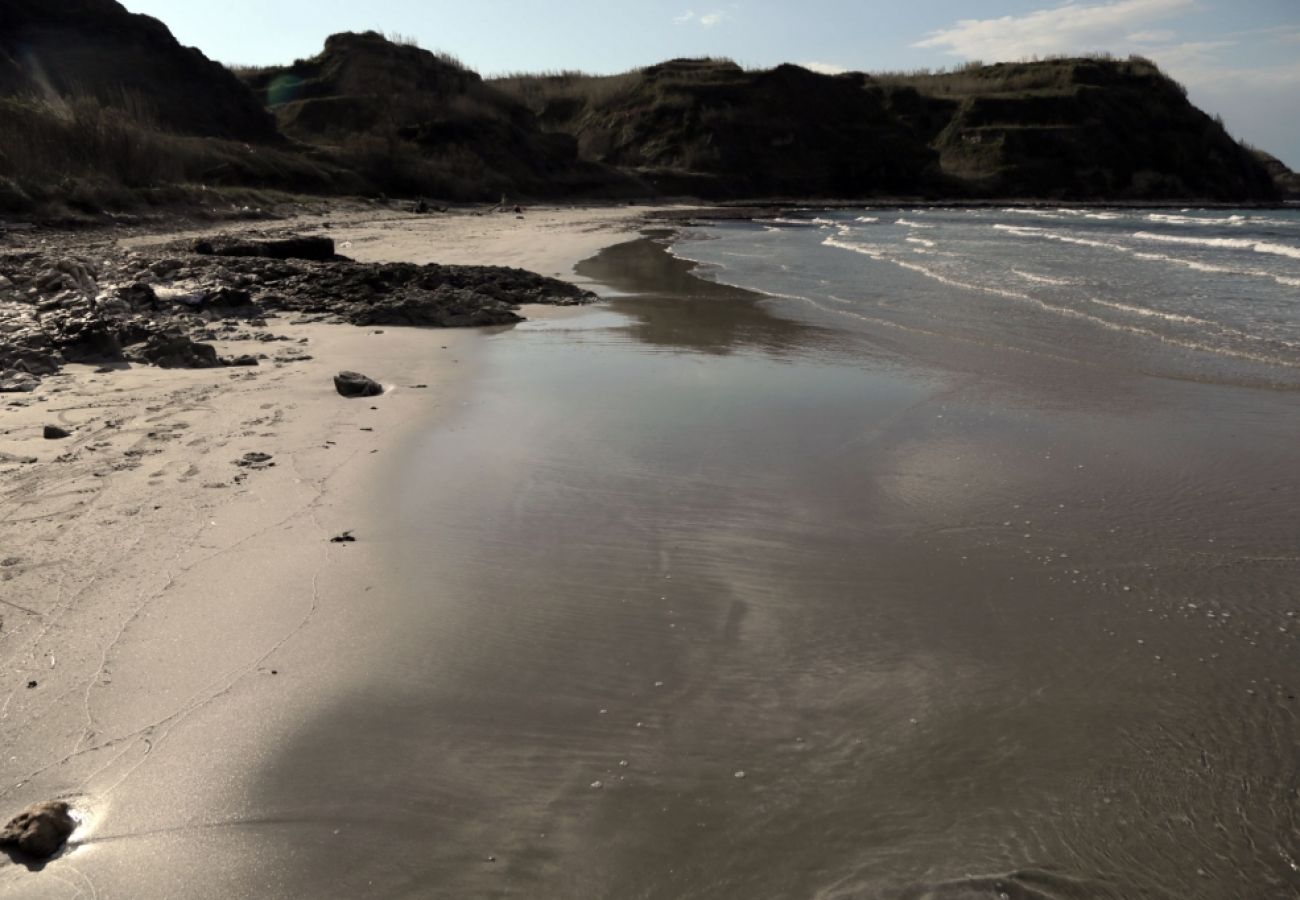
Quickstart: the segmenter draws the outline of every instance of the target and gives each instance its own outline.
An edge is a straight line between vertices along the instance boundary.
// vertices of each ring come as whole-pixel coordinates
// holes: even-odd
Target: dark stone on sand
[[[329,542],[336,543],[346,543],[355,542],[356,538],[352,534],[351,530],[347,530],[331,538]]]
[[[276,259],[298,259],[320,261],[329,261],[335,258],[335,242],[329,237],[312,236],[260,241],[247,240],[213,241],[203,240],[195,243],[193,249],[197,254],[231,257],[258,257]]]
[[[261,452],[254,451],[245,454],[242,458],[234,461],[235,465],[246,468],[253,468],[257,469],[273,467],[272,455]]]
[[[198,343],[176,329],[152,333],[141,345],[131,347],[126,354],[129,358],[148,363],[164,368],[214,368],[220,366],[221,362],[213,345]]]
[[[10,847],[31,858],[40,860],[47,859],[59,851],[77,826],[70,813],[70,806],[64,801],[47,801],[31,805],[9,821],[0,832],[0,847]]]
[[[343,371],[334,376],[334,384],[339,394],[346,397],[363,397],[376,396],[383,393],[383,386],[366,376],[359,373],[348,371]]]
[[[0,393],[10,393],[31,392],[38,386],[39,380],[29,373],[15,370],[7,370],[0,374]]]
[[[53,440],[66,438],[70,436],[71,432],[59,426],[48,424],[44,426],[43,433],[44,438],[48,440]]]
[[[242,355],[227,359],[224,361],[227,366],[259,366],[259,361],[257,357],[249,354]]]

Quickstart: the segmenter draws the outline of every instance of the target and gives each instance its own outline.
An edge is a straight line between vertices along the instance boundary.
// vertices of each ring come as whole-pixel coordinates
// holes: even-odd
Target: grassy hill
[[[975,195],[1077,199],[1153,199],[1196,198],[1212,200],[1267,199],[1273,195],[1272,179],[1251,152],[1229,136],[1221,123],[1190,104],[1182,87],[1145,59],[1070,58],[1034,62],[968,66],[954,73],[877,77],[872,89],[882,92],[886,105],[939,153],[943,174]]]
[[[349,173],[288,144],[278,131],[273,117],[227,68],[176,42],[165,26],[151,17],[132,14],[112,0],[3,0],[0,4],[0,211],[59,213],[66,210],[92,212],[151,204],[194,204],[204,202],[202,187],[241,185],[316,191],[357,189],[360,182]]]
[[[966,67],[954,73],[824,76],[791,65],[751,73],[723,60],[681,60],[617,76],[515,76],[495,82],[533,108],[546,126],[575,136],[584,155],[616,165],[636,167],[715,196],[923,194],[929,196],[1083,199],[1151,199],[1266,200],[1275,197],[1274,182],[1256,157],[1227,134],[1221,123],[1190,105],[1182,88],[1147,61],[1080,58]]]
[[[585,157],[636,172],[665,193],[689,193],[706,197],[861,197],[914,193],[938,172],[938,156],[886,109],[880,94],[864,90],[865,75],[827,76],[791,64],[764,71],[748,71],[727,60],[679,59],[614,77],[589,79],[582,76],[514,77],[496,83],[528,104],[547,127],[574,137]]]
[[[635,183],[615,170],[579,158],[576,139],[562,132],[542,131],[530,109],[450,58],[370,32],[330,36],[321,54],[286,67],[242,72],[245,82],[272,112],[285,134],[329,149],[333,156],[385,191],[402,194],[429,194],[455,200],[482,200],[515,193],[538,196],[617,195],[633,189]]]
[[[1295,187],[1294,173],[1233,140],[1218,121],[1189,104],[1181,88],[1146,60],[1066,59],[964,68],[942,73],[824,75],[793,65],[751,71],[726,60],[680,59],[607,77],[568,73],[485,80],[451,58],[371,32],[330,36],[319,55],[281,67],[233,72],[177,42],[163,24],[110,0],[0,0],[0,212],[41,215],[158,205],[220,206],[254,189],[316,194],[380,194],[460,201],[693,196],[714,199],[927,197],[1086,200],[1268,201]]]

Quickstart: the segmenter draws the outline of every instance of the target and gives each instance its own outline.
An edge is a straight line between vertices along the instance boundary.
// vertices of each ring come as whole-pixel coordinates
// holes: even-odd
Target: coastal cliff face
[[[684,183],[705,181],[723,196],[920,194],[925,196],[1141,200],[1145,199],[1268,200],[1277,195],[1273,180],[1255,156],[1227,134],[1221,123],[1191,105],[1181,87],[1147,61],[1085,58],[968,67],[952,73],[872,76],[859,73],[827,77],[788,64],[769,71],[747,72],[727,61],[677,61],[620,76],[597,78],[570,75],[508,79],[501,84],[532,104],[545,124],[575,136],[583,153],[616,165],[671,167]]]
[[[1293,172],[1231,139],[1220,122],[1190,104],[1181,88],[1146,60],[1076,59],[966,67],[947,73],[823,75],[794,65],[751,71],[724,60],[675,60],[613,76],[570,74],[484,79],[451,58],[370,33],[332,35],[319,55],[287,66],[233,72],[177,42],[163,23],[106,0],[8,0],[0,5],[0,211],[94,212],[150,205],[239,207],[249,187],[312,194],[378,194],[472,202],[517,197],[568,199],[693,196],[707,199],[858,198],[1271,201],[1297,189]]]
[[[1221,123],[1190,104],[1182,87],[1144,59],[1117,60],[1084,58],[970,67],[951,73],[879,80],[887,105],[940,155],[942,170],[951,183],[977,196],[1040,197],[1071,199],[1168,199],[1193,197],[1211,200],[1268,199],[1274,194],[1273,180],[1250,151],[1229,136]]]
[[[747,71],[727,61],[674,60],[628,74],[606,89],[571,78],[553,79],[552,91],[531,92],[540,98],[540,117],[550,127],[574,136],[583,155],[639,174],[663,191],[711,197],[859,197],[913,192],[937,171],[938,156],[887,110],[880,95],[862,90],[864,75],[826,76],[789,64],[765,71]],[[530,91],[517,80],[510,83],[526,98]]]

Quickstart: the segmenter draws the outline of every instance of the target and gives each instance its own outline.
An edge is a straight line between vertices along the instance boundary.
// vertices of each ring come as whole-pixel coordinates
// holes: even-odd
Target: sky
[[[318,53],[326,36],[339,31],[376,30],[412,38],[425,48],[449,52],[483,75],[573,69],[607,74],[682,56],[724,56],[750,67],[792,62],[829,72],[938,69],[973,60],[991,62],[1099,51],[1147,56],[1188,87],[1191,100],[1209,113],[1221,115],[1232,134],[1270,152],[1300,171],[1300,0],[798,0],[334,0],[122,0],[128,9],[162,19],[180,41],[223,63],[249,65],[284,63]]]

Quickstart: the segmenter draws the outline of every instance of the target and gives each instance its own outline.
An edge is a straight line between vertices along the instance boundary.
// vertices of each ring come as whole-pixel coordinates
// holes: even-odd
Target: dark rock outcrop
[[[335,388],[340,395],[351,398],[376,396],[382,394],[384,389],[381,384],[362,374],[350,371],[341,371],[333,379]]]
[[[48,801],[30,806],[11,819],[0,831],[0,847],[12,848],[25,856],[35,860],[47,859],[59,851],[77,826],[71,814],[69,805],[62,801]]]
[[[332,260],[336,258],[334,241],[329,237],[311,236],[262,241],[238,240],[213,242],[209,241],[200,241],[195,244],[194,251],[199,254],[229,257],[260,257],[276,259],[297,259],[321,261]]]
[[[0,393],[8,393],[31,392],[39,385],[39,380],[32,375],[26,372],[10,369],[0,372]]]
[[[520,320],[515,310],[526,303],[571,304],[588,302],[595,296],[567,283],[514,268],[360,263],[338,258],[322,261],[255,256],[224,256],[187,254],[188,247],[175,246],[161,258],[137,253],[97,250],[94,259],[38,249],[0,253],[0,391],[30,391],[66,363],[117,364],[128,361],[164,367],[258,366],[258,357],[245,352],[223,360],[209,341],[223,339],[267,341],[275,336],[241,329],[236,323],[265,327],[265,316],[285,312],[360,325],[406,325],[448,327],[508,324]],[[241,242],[257,246],[275,243],[295,247],[300,239],[273,241],[254,239]],[[213,238],[212,247],[236,243],[233,239]]]
[[[212,368],[223,365],[213,345],[196,342],[178,330],[166,330],[150,334],[142,344],[128,348],[124,355],[129,359],[165,368]]]
[[[43,429],[43,437],[48,440],[55,440],[70,437],[71,432],[59,426],[47,424]]]

